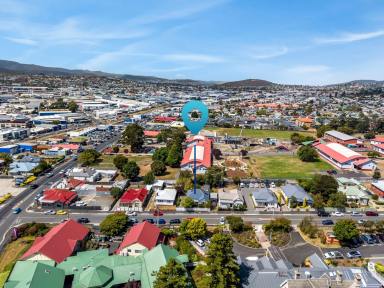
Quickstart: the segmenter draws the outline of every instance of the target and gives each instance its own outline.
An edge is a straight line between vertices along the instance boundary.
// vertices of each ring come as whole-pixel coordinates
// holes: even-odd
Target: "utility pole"
[[[196,194],[197,179],[196,174],[196,143],[195,141],[194,148],[194,170],[193,168],[194,176],[194,194]]]

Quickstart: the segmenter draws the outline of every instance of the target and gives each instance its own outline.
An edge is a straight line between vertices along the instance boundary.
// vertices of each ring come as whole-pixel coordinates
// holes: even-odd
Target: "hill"
[[[275,85],[275,84],[269,81],[258,79],[247,79],[245,80],[235,81],[231,82],[227,82],[217,85],[218,87],[229,88],[249,87],[251,88],[256,87],[263,87]]]

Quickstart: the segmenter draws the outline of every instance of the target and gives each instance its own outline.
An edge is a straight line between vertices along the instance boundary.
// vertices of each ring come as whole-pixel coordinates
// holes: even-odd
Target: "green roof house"
[[[132,256],[108,255],[108,249],[95,250],[91,251],[80,252],[75,256],[69,257],[64,261],[57,265],[57,267],[64,270],[66,276],[73,277],[72,288],[109,288],[117,285],[129,283],[140,283],[140,288],[152,288],[155,278],[155,273],[159,270],[161,266],[165,265],[169,259],[174,258],[180,263],[184,263],[188,262],[188,257],[184,255],[179,255],[176,250],[165,245],[159,244],[151,250],[136,257]]]
[[[17,261],[7,281],[4,286],[4,288],[40,288],[44,287],[55,288],[63,288],[64,284],[65,276],[64,271],[53,266],[55,265],[54,261]]]
[[[360,182],[355,179],[351,179],[343,177],[338,177],[336,179],[339,185],[338,190],[338,192],[341,192],[345,194],[347,198],[348,203],[354,203],[358,205],[365,206],[367,206],[370,198],[368,191]]]

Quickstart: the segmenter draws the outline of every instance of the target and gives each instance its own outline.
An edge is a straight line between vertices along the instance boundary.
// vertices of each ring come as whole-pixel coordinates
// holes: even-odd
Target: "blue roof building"
[[[36,167],[40,164],[39,163],[25,162],[14,162],[10,164],[10,167],[9,174],[14,175],[18,175],[22,174],[29,173]]]
[[[209,185],[204,185],[199,189],[197,188],[195,193],[194,189],[187,191],[186,195],[194,200],[195,203],[199,204],[203,204],[207,203],[210,199]]]

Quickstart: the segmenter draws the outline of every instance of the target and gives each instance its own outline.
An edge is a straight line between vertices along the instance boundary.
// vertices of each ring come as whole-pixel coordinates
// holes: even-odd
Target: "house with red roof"
[[[187,145],[188,145],[186,149],[180,166],[182,170],[189,170],[193,171],[194,165],[194,157],[195,153],[194,149],[196,149],[196,174],[204,174],[207,170],[212,164],[212,140],[203,136],[194,136],[193,139],[187,139]]]
[[[297,126],[302,127],[307,126],[305,127],[309,127],[313,126],[314,122],[315,121],[311,118],[307,117],[300,117],[298,118],[297,118],[295,122]]]
[[[144,132],[144,136],[146,137],[155,138],[160,134],[160,131],[149,130],[145,130]]]
[[[122,242],[118,248],[114,253],[124,256],[137,256],[141,254],[145,251],[150,250],[156,246],[164,241],[164,237],[161,233],[160,228],[146,221],[144,221],[132,227],[126,234]]]
[[[384,141],[382,144],[378,142],[374,142],[377,144],[372,144],[372,150],[377,152],[383,155],[384,155]]]
[[[162,123],[169,123],[173,122],[177,120],[177,117],[169,116],[156,116],[154,119],[155,122]]]
[[[384,145],[384,136],[376,136],[375,138],[371,140],[371,144],[374,145],[375,145],[379,144]]]
[[[44,260],[52,260],[57,263],[61,263],[68,257],[82,249],[89,233],[89,229],[73,220],[69,220],[55,226],[47,233],[44,236],[36,238],[33,244],[21,258],[23,260],[35,261]]]
[[[119,201],[119,210],[128,211],[135,211],[139,212],[143,211],[144,208],[149,198],[149,192],[146,188],[142,188],[140,189],[129,189],[124,192]]]
[[[353,169],[356,165],[360,166],[360,170],[361,169],[368,170],[367,165],[371,165],[371,169],[373,169],[372,162],[364,161],[368,158],[364,156],[357,152],[352,150],[341,144],[337,143],[329,143],[325,144],[319,143],[321,144],[314,145],[320,156],[325,160],[336,167],[340,169]],[[363,163],[365,166],[361,166]]]
[[[39,200],[40,204],[44,207],[57,207],[61,208],[68,207],[71,203],[75,202],[78,196],[76,192],[66,189],[59,189],[53,188],[55,189],[48,189],[44,191],[43,195]]]

